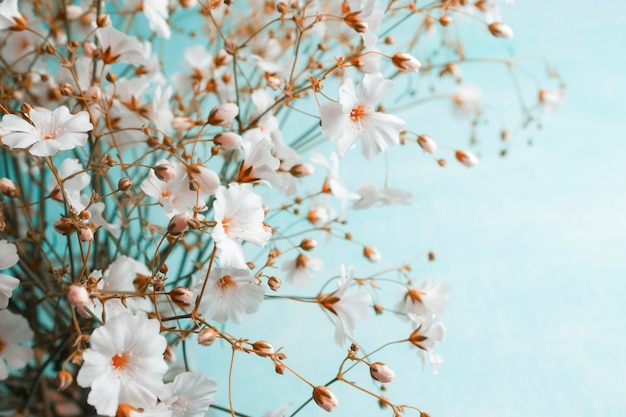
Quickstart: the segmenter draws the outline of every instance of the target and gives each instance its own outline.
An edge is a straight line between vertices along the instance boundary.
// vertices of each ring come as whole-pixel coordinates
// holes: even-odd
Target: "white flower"
[[[18,9],[18,0],[3,0],[0,4],[0,30],[8,29],[24,22],[25,22],[24,18],[21,14]]]
[[[33,331],[29,328],[27,320],[21,316],[13,313],[8,310],[0,310],[0,380],[6,379],[9,374],[7,364],[14,369],[19,369],[24,367],[33,358],[33,350],[29,347],[20,344],[31,339],[34,335]]]
[[[404,292],[402,301],[398,304],[397,309],[405,313],[411,313],[417,317],[422,316],[432,315],[440,319],[448,305],[448,301],[449,285],[429,280],[425,280],[419,288],[409,288]]]
[[[101,44],[100,50],[102,59],[105,64],[111,64],[119,62],[123,62],[135,65],[143,65],[146,61],[144,48],[140,42],[136,37],[128,35],[114,28],[110,25],[100,28],[96,31],[96,35]]]
[[[99,414],[109,416],[115,415],[119,404],[126,404],[139,408],[148,408],[156,406],[157,396],[163,388],[162,378],[168,368],[163,358],[163,354],[167,346],[167,340],[159,334],[161,324],[156,320],[149,320],[143,315],[122,314],[108,320],[105,325],[94,330],[90,338],[90,348],[83,353],[83,364],[77,376],[77,381],[80,387],[91,387],[87,402],[94,406]]]
[[[216,198],[213,205],[216,224],[211,234],[217,246],[218,254],[222,264],[239,268],[245,268],[246,266],[243,249],[239,240],[243,240],[263,247],[271,237],[271,232],[266,229],[263,223],[264,213],[260,197],[253,192],[252,185],[246,184],[231,183],[228,188],[220,186],[216,193]]]
[[[291,403],[288,403],[277,408],[264,414],[262,417],[285,417],[286,415],[286,411],[291,405]]]
[[[137,292],[135,281],[140,276],[148,278],[151,274],[150,270],[142,263],[126,256],[121,256],[112,262],[104,272],[103,278],[100,282],[101,290],[106,293],[133,293]],[[152,303],[147,299],[140,297],[133,297],[125,300],[124,304],[117,298],[107,300],[104,304],[106,307],[106,317],[113,317],[123,313],[129,312],[134,313],[140,311],[144,312],[151,311]],[[96,299],[95,306],[95,314],[101,318],[104,307],[102,303]]]
[[[374,33],[378,30],[381,24],[384,13],[382,10],[375,10],[376,0],[348,0],[349,7],[351,13],[346,16],[346,22],[356,30],[362,37],[366,48],[373,48],[377,42],[378,38]]]
[[[390,187],[385,187],[379,190],[374,183],[368,182],[357,187],[356,194],[361,198],[353,204],[353,209],[362,209],[374,206],[382,206],[402,204],[411,204],[414,196],[413,193],[398,188]]]
[[[327,174],[322,191],[331,193],[340,200],[342,209],[341,217],[343,217],[347,209],[348,201],[359,200],[359,194],[349,192],[347,188],[341,183],[339,176],[339,161],[338,154],[333,151],[327,161],[321,154],[314,152],[311,153],[311,161],[316,164],[322,165],[326,170]]]
[[[360,290],[349,294],[345,294],[353,281],[353,271],[351,267],[346,276],[345,268],[342,264],[341,273],[341,278],[339,281],[339,288],[334,292],[324,296],[318,295],[319,304],[334,314],[336,326],[335,339],[337,344],[342,348],[345,344],[345,338],[346,334],[352,337],[356,323],[356,319],[365,317],[369,314],[369,310],[371,301],[371,294],[365,290]]]
[[[280,165],[280,161],[272,155],[271,150],[273,145],[269,138],[265,135],[261,129],[256,128],[246,131],[243,136],[243,161],[239,170],[238,181],[249,183],[260,181],[268,185],[274,185],[281,186],[286,185],[278,178],[277,171]]]
[[[18,262],[19,258],[17,254],[17,249],[15,245],[4,240],[0,240],[0,270],[8,269],[15,265]],[[16,278],[5,274],[0,274],[0,309],[6,308],[13,291],[18,286],[20,281]]]
[[[302,253],[301,252],[295,259],[284,262],[282,269],[287,271],[287,279],[293,284],[297,286],[306,286],[310,284],[312,280],[314,272],[322,270],[323,266],[323,262],[319,257],[313,256],[308,256]]]
[[[205,320],[213,320],[223,323],[230,319],[237,323],[242,322],[245,314],[255,313],[263,299],[265,291],[257,282],[247,267],[242,269],[229,267],[211,269],[203,294],[199,309]],[[202,279],[193,289],[194,294],[201,294],[206,271],[201,275]]]
[[[2,142],[12,149],[17,148],[21,149],[30,147],[29,152],[36,156],[53,156],[60,150],[69,150],[86,144],[88,136],[86,132],[91,131],[93,127],[89,120],[89,114],[85,111],[81,111],[74,115],[70,113],[68,107],[62,106],[53,111],[30,109],[29,117],[32,124],[22,118],[12,114],[7,114],[2,118],[1,127],[10,132],[2,136]]]
[[[150,29],[155,32],[161,37],[165,39],[169,39],[171,35],[171,31],[168,24],[167,19],[169,17],[168,8],[168,0],[143,0],[142,5],[142,10],[148,21]]]
[[[196,374],[189,372],[185,372],[177,375],[172,383],[166,384],[159,397],[160,403],[167,404],[172,413],[172,417],[204,417],[210,405],[215,403],[214,395],[217,389],[217,384],[202,374]]]
[[[415,329],[411,334],[409,338],[410,343],[419,348],[419,355],[423,366],[425,362],[426,354],[428,354],[429,359],[433,368],[433,372],[436,373],[439,366],[444,360],[433,352],[435,346],[444,339],[445,333],[445,328],[443,324],[435,319],[432,314],[424,316],[417,316],[411,313],[407,314],[412,321]]]
[[[370,161],[379,153],[384,151],[390,146],[399,144],[399,135],[405,124],[403,120],[395,116],[375,111],[375,105],[389,94],[393,86],[393,81],[383,79],[381,74],[366,74],[358,87],[358,95],[354,88],[352,80],[347,79],[341,87],[339,93],[339,103],[328,102],[321,105],[320,112],[322,127],[322,132],[328,139],[337,140],[337,152],[341,158],[353,146],[357,139],[361,137],[361,149],[363,156]]]

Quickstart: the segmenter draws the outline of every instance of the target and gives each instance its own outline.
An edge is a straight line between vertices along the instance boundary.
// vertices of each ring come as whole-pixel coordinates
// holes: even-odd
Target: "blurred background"
[[[505,157],[499,156],[501,145],[493,134],[479,139],[480,165],[468,169],[454,162],[452,153],[445,157],[450,163],[443,169],[417,147],[391,149],[389,159],[402,159],[402,169],[389,167],[389,185],[410,189],[416,196],[415,205],[381,208],[359,214],[349,226],[359,240],[376,246],[384,257],[375,267],[365,261],[355,267],[357,277],[416,259],[413,270],[416,281],[434,279],[450,284],[450,305],[443,319],[447,329],[446,339],[436,350],[445,360],[437,376],[428,367],[422,368],[415,348],[392,346],[375,358],[400,371],[386,394],[397,403],[411,403],[437,417],[516,417],[623,416],[626,411],[626,335],[626,117],[626,53],[625,5],[619,1],[587,2],[526,0],[503,6],[503,20],[516,31],[512,41],[495,40],[480,26],[469,30],[468,54],[504,56],[539,54],[547,58],[561,74],[567,87],[564,100],[553,114],[546,115],[541,131],[514,134]],[[302,304],[301,317],[286,324],[279,301],[268,301],[262,307],[263,314],[249,316],[245,323],[247,337],[255,335],[290,346],[289,363],[305,375],[332,375],[345,352],[337,347],[311,354],[310,348],[320,333],[332,341],[333,325],[319,327],[319,308]],[[235,362],[234,386],[245,383],[254,388],[235,392],[234,400],[241,410],[272,409],[292,398],[291,412],[310,395],[310,389],[291,376],[273,375],[269,360],[256,379],[244,370],[256,360],[244,358]],[[452,147],[467,147],[467,124],[433,124],[442,111],[450,119],[450,103],[434,103],[398,116],[410,119],[411,128]],[[499,114],[520,114],[507,70],[495,66],[470,69],[466,76],[484,89],[484,100],[496,99]],[[333,415],[390,415],[367,396],[334,384],[340,404]],[[407,322],[386,327],[383,334],[363,332],[366,323],[382,323],[373,317],[357,324],[356,339],[369,351],[398,334],[406,338],[412,329]],[[367,168],[357,150],[349,164],[358,168],[340,172],[345,183],[352,189],[362,183],[363,169],[380,173],[382,187],[386,161],[379,157]],[[323,254],[328,274],[336,274],[347,254],[332,252]],[[204,366],[207,374],[227,372],[228,363],[213,363],[208,356]],[[327,413],[310,404],[299,416],[321,416]],[[354,378],[367,382],[367,370],[355,370]],[[438,253],[435,262],[425,260],[429,249]],[[222,389],[220,402],[224,404],[227,389]]]

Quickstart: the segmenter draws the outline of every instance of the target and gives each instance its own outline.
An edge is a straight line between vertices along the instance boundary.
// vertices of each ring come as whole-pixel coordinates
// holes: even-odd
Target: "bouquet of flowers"
[[[288,1],[170,0],[82,1],[3,0],[0,6],[0,271],[0,393],[3,415],[72,416],[95,415],[111,416],[298,415],[318,406],[332,412],[341,401],[334,387],[343,385],[377,401],[386,413],[428,416],[417,405],[400,404],[384,395],[395,374],[385,363],[385,349],[393,343],[415,348],[422,363],[429,362],[435,372],[443,359],[434,351],[446,332],[441,319],[448,302],[448,286],[436,281],[416,282],[409,262],[386,268],[355,270],[358,259],[381,262],[381,253],[348,226],[353,211],[413,202],[413,192],[386,183],[378,185],[363,172],[364,182],[354,189],[341,181],[340,170],[349,170],[351,161],[385,159],[386,169],[400,169],[393,162],[395,148],[426,155],[422,162],[445,166],[448,159],[470,167],[479,161],[474,151],[435,138],[398,114],[435,100],[451,102],[454,114],[467,122],[471,139],[491,118],[479,101],[479,89],[464,82],[464,66],[479,63],[507,68],[522,111],[520,126],[525,132],[539,125],[545,109],[555,105],[562,96],[559,77],[542,58],[475,56],[465,49],[461,26],[479,27],[488,37],[511,38],[514,31],[501,20],[499,1],[436,0],[422,5],[414,0],[306,0]],[[269,302],[282,304],[281,322],[299,318],[296,305],[309,304],[320,328],[334,328],[334,337],[323,348],[343,353],[332,374],[305,375],[291,365],[292,346],[260,336],[244,325],[254,315],[263,316]],[[302,400],[275,395],[279,409],[259,410],[234,398],[233,363],[243,357],[256,358],[244,372],[290,375],[301,383]],[[382,330],[390,320],[406,321],[405,334],[378,331],[377,345],[359,343],[354,328],[369,313],[379,316],[371,324]],[[212,375],[192,358],[206,354],[229,366],[228,376]],[[344,265],[324,269],[323,250],[343,251]],[[368,381],[355,377],[358,368],[369,369]],[[531,73],[525,65],[537,61],[543,68]],[[498,128],[506,146],[511,130]],[[433,261],[435,253],[424,251],[420,258]],[[318,333],[324,342],[333,331]]]

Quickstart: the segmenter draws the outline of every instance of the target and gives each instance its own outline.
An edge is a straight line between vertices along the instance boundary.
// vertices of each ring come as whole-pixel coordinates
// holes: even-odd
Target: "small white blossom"
[[[0,240],[0,270],[8,269],[15,265],[19,260],[15,244],[9,243],[5,240]],[[18,287],[20,281],[16,278],[5,274],[0,274],[0,309],[3,309],[7,307],[13,290]]]
[[[0,310],[0,380],[7,379],[9,372],[7,365],[13,369],[22,369],[33,357],[33,351],[31,347],[22,345],[22,343],[28,341],[33,338],[34,334],[30,328],[26,319],[8,310]]]
[[[62,106],[52,111],[45,109],[31,109],[28,115],[31,122],[12,114],[7,114],[2,117],[1,127],[10,132],[3,135],[1,141],[12,149],[16,148],[20,149],[27,148],[32,155],[39,156],[52,156],[61,150],[69,150],[86,144],[88,137],[87,132],[91,131],[93,127],[89,120],[89,114],[85,111],[81,111],[74,115],[71,114],[66,106]]]
[[[94,330],[90,338],[90,348],[83,353],[83,364],[77,376],[79,386],[91,388],[87,401],[94,406],[99,414],[107,416],[114,416],[119,404],[127,404],[137,408],[150,408],[156,406],[157,396],[162,390],[163,386],[162,378],[168,368],[163,358],[163,354],[167,346],[167,340],[159,334],[160,326],[158,320],[149,320],[143,315],[134,316],[126,313],[110,319],[102,326]]]
[[[337,140],[337,152],[342,158],[348,150],[352,148],[358,138],[361,138],[361,152],[366,159],[371,160],[379,153],[384,151],[390,146],[399,144],[399,135],[405,125],[405,121],[395,116],[375,111],[375,105],[387,96],[393,88],[393,81],[385,80],[381,74],[366,74],[355,90],[352,80],[347,79],[341,87],[339,93],[339,103],[329,102],[322,104],[320,108],[320,114],[322,126],[322,132],[328,139]]]
[[[217,389],[217,384],[202,374],[195,374],[191,372],[184,372],[177,375],[172,383],[166,384],[159,397],[161,403],[166,404],[172,413],[172,417],[204,417],[210,405],[215,403],[214,395]]]

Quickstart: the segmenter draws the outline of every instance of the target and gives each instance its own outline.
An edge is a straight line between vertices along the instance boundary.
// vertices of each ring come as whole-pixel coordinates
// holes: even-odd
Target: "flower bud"
[[[126,191],[133,187],[133,181],[129,178],[121,178],[118,182],[118,189],[121,191]]]
[[[87,41],[83,43],[83,54],[86,56],[84,57],[93,58],[94,55],[98,48],[93,42],[92,42]]]
[[[209,346],[213,344],[216,339],[218,334],[217,333],[213,328],[207,327],[200,330],[197,337],[198,344],[202,345],[203,346]]]
[[[188,305],[193,301],[194,295],[192,291],[185,287],[179,286],[170,291],[170,296],[173,301],[179,304]]]
[[[492,35],[499,38],[513,38],[514,34],[512,28],[506,24],[500,23],[492,23],[487,27]]]
[[[56,382],[57,390],[59,391],[63,391],[69,387],[73,382],[73,378],[72,374],[68,371],[64,369],[62,369],[62,370],[58,372],[56,378]]]
[[[274,276],[273,276],[268,279],[268,285],[272,291],[276,291],[281,288],[282,283],[281,281],[278,277]]]
[[[319,406],[326,411],[329,412],[333,411],[338,405],[338,401],[335,395],[328,387],[324,386],[316,386],[313,391],[312,395],[315,402]]]
[[[66,6],[66,16],[68,20],[75,20],[79,18],[83,13],[83,8],[77,5],[73,5],[71,4]]]
[[[317,244],[317,240],[310,238],[306,238],[302,240],[299,247],[306,251],[310,251],[316,248]]]
[[[80,316],[84,318],[91,318],[90,314],[82,307],[86,307],[93,311],[94,306],[93,302],[89,296],[87,289],[83,286],[75,284],[71,284],[67,294],[66,298],[69,304],[76,308]]]
[[[5,177],[1,178],[0,179],[0,192],[4,194],[9,197],[16,197],[19,195],[19,191],[17,187],[13,181]]]
[[[208,124],[215,126],[230,126],[233,119],[239,114],[239,109],[237,105],[233,103],[223,103],[213,108],[209,114],[208,119]]]
[[[68,83],[62,83],[59,85],[59,89],[62,96],[71,96],[73,93],[74,92],[72,86]]]
[[[174,349],[169,345],[167,345],[166,349],[163,356],[166,361],[172,363],[176,361],[176,354]]]
[[[230,150],[232,149],[236,149],[242,146],[243,142],[242,137],[236,133],[230,132],[223,132],[216,135],[213,140],[215,144],[220,146],[224,149]]]
[[[168,233],[171,235],[176,236],[187,231],[189,228],[189,222],[192,218],[190,214],[186,213],[180,213],[174,216],[173,216],[168,225]]]
[[[255,353],[260,356],[266,356],[271,355],[275,352],[273,347],[269,342],[261,340],[262,341],[258,341],[253,344],[253,348],[256,352]]]
[[[439,19],[439,23],[443,26],[445,27],[452,23],[452,19],[451,16],[450,16],[446,14],[446,15],[441,16]]]
[[[94,237],[94,233],[92,229],[90,227],[86,227],[81,229],[78,235],[80,240],[83,242],[88,242],[93,241]]]
[[[92,85],[85,91],[84,96],[89,100],[93,101],[97,101],[101,98],[102,94],[102,90],[101,90],[100,86],[94,85]]]
[[[314,168],[311,164],[305,163],[301,164],[298,164],[293,166],[290,170],[290,174],[297,178],[298,178],[311,175],[314,173]]]
[[[430,136],[426,135],[420,135],[417,139],[417,141],[419,145],[423,150],[429,154],[433,155],[437,150],[437,145],[436,143]]]
[[[405,71],[412,72],[417,72],[421,66],[420,61],[411,55],[407,53],[400,53],[400,52],[393,55],[392,59],[392,63],[398,68]]]
[[[172,127],[176,132],[180,132],[191,129],[195,124],[194,120],[189,117],[175,117],[172,121],[171,123]]]
[[[267,86],[273,90],[277,90],[281,85],[281,79],[273,75],[267,75],[266,73],[266,76]]]
[[[478,164],[479,161],[477,157],[472,153],[466,150],[457,150],[455,154],[456,159],[466,167],[470,167]]]
[[[379,362],[375,362],[370,365],[370,374],[372,378],[378,381],[383,383],[387,383],[391,382],[396,377],[395,372],[388,367],[388,366],[383,363]]]
[[[174,167],[168,164],[159,164],[153,168],[155,174],[158,179],[162,181],[167,182],[173,179],[176,175],[176,171]]]
[[[111,21],[110,16],[107,14],[101,14],[97,19],[96,21],[97,25],[99,28],[103,28],[110,25]]]
[[[365,246],[363,250],[363,255],[371,262],[378,262],[380,261],[382,257],[379,251],[373,247],[371,246]]]
[[[56,231],[62,235],[68,235],[74,232],[76,230],[75,229],[74,225],[70,223],[67,219],[62,217],[62,218],[58,219],[53,225],[53,227]]]
[[[182,8],[186,8],[187,9],[192,8],[197,4],[197,0],[179,0],[179,3]]]
[[[360,11],[358,12],[351,13],[345,16],[344,21],[353,29],[358,33],[363,33],[367,31],[369,26],[367,22],[360,20],[356,18],[360,13]]]

